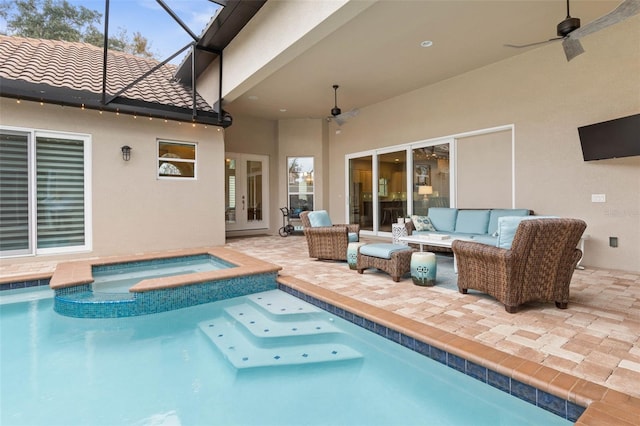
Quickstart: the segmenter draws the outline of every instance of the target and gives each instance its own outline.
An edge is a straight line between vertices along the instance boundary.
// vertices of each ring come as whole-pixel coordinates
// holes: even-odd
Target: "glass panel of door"
[[[416,148],[412,150],[413,162],[413,214],[426,216],[430,207],[450,207],[450,184],[449,175],[450,143],[442,144],[424,147]]]
[[[392,223],[396,223],[398,218],[404,218],[407,214],[407,154],[405,150],[378,155],[378,179],[377,183],[378,199],[378,231],[392,232]]]
[[[349,160],[349,223],[358,224],[360,225],[361,230],[373,231],[373,181],[372,183],[373,159],[372,155]]]
[[[246,162],[247,201],[247,222],[262,221],[262,162],[250,160]]]

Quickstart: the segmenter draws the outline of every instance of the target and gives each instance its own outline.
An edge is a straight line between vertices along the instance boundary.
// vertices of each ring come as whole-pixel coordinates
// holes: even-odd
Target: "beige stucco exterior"
[[[1,125],[30,129],[87,134],[91,136],[91,190],[92,248],[90,252],[51,256],[45,256],[46,260],[79,258],[220,245],[225,243],[224,214],[224,190],[220,183],[224,178],[224,130],[214,126],[179,124],[175,122],[116,114],[22,101],[18,104],[15,100],[0,98]],[[157,178],[157,139],[164,139],[197,143],[197,180],[169,180]],[[127,162],[122,160],[121,145],[132,146],[131,160]],[[10,262],[30,262],[34,257],[11,257]]]

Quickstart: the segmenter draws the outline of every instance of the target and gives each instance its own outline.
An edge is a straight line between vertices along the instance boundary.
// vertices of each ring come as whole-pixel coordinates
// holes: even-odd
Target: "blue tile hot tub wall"
[[[124,294],[93,293],[90,284],[64,288],[56,290],[54,300],[54,309],[57,313],[67,316],[79,318],[113,318],[143,315],[168,311],[269,290],[277,288],[276,279],[277,273],[261,274],[242,276],[176,287]]]

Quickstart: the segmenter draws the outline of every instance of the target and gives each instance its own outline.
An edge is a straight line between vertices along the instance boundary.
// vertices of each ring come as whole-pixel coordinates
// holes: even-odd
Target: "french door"
[[[227,153],[225,160],[225,213],[226,231],[237,231],[261,229],[269,228],[269,198],[268,194],[269,156],[247,154]]]

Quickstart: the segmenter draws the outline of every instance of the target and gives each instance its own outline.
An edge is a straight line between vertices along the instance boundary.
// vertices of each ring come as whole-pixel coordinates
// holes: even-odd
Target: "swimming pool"
[[[3,302],[0,312],[0,347],[2,406],[0,421],[3,425],[114,425],[158,425],[243,424],[247,425],[328,424],[368,425],[459,424],[570,424],[566,420],[509,395],[282,292],[274,291],[145,316],[109,319],[76,319],[55,314],[50,297],[36,298],[32,293]],[[245,349],[252,346],[262,350],[265,355],[250,365],[254,355]],[[352,351],[343,358],[330,358],[347,350]],[[329,359],[316,358],[316,349]],[[288,362],[289,353],[293,354],[294,362]]]

